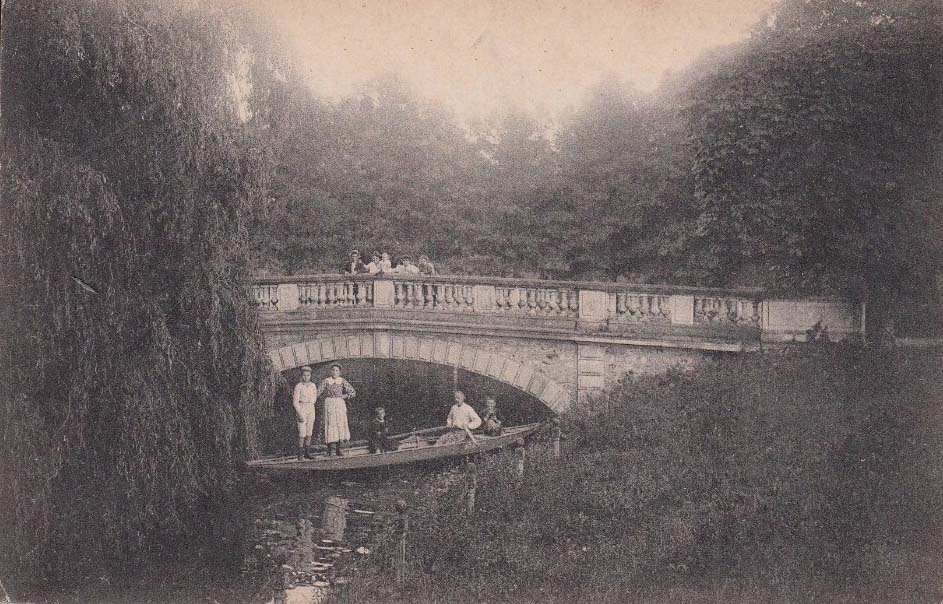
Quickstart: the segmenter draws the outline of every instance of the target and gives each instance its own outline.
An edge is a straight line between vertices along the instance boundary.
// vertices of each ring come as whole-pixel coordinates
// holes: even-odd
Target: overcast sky
[[[683,68],[706,49],[742,39],[754,23],[763,18],[774,0],[575,0],[571,2],[532,0],[266,0],[264,10],[275,15],[303,63],[309,84],[318,94],[335,100],[356,90],[359,84],[387,72],[396,73],[422,95],[443,101],[465,119],[514,105],[532,112],[538,117],[551,117],[567,106],[578,104],[585,92],[603,76],[613,72],[643,89],[652,90],[666,70]]]

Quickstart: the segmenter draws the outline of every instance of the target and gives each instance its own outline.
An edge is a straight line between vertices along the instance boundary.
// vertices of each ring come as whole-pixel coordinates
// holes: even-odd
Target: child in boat
[[[388,426],[385,420],[385,410],[382,406],[375,409],[375,416],[371,420],[370,425],[369,448],[369,453],[374,453],[390,451],[394,451],[398,449],[398,443],[389,437]]]
[[[502,422],[496,410],[496,399],[492,396],[486,397],[486,408],[482,418],[482,425],[484,434],[491,436],[497,436],[501,435],[503,430],[502,426]]]

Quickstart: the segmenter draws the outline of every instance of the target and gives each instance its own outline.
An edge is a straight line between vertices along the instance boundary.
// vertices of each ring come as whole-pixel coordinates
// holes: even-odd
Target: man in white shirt
[[[420,270],[411,260],[410,256],[404,256],[400,259],[400,263],[392,271],[397,274],[416,275],[420,274]]]
[[[454,393],[455,404],[451,408],[446,422],[448,427],[458,430],[473,430],[477,428],[481,425],[481,420],[474,408],[469,405],[465,404],[465,394],[461,391],[457,389]]]
[[[309,453],[309,448],[315,422],[315,405],[318,395],[318,388],[311,380],[312,370],[310,366],[302,366],[301,371],[301,382],[297,383],[294,389],[292,402],[296,415],[298,430],[298,459],[312,459]]]

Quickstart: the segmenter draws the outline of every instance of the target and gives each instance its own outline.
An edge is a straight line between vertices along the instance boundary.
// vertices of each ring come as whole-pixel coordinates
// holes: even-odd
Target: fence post
[[[561,436],[560,419],[556,417],[552,418],[553,430],[552,434],[553,442],[553,458],[558,460],[561,456]]]
[[[405,582],[406,568],[406,545],[408,529],[408,523],[407,504],[402,498],[396,501],[398,532],[399,541],[395,558],[396,572],[396,581],[400,586]]]
[[[515,466],[516,472],[516,476],[520,479],[522,479],[524,475],[525,463],[525,443],[523,439],[519,439],[515,442],[516,458]]]
[[[468,462],[466,469],[466,511],[469,516],[473,515],[475,512],[475,504],[477,484],[477,465],[473,462]]]

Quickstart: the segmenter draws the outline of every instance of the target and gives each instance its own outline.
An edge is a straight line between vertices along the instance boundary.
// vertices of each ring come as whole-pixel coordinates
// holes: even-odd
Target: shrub
[[[799,599],[857,597],[880,588],[893,591],[895,600],[939,600],[936,568],[941,564],[941,478],[938,460],[943,448],[938,396],[942,381],[938,355],[910,355],[828,345],[775,355],[727,358],[695,372],[623,380],[605,399],[570,411],[563,424],[569,437],[565,459],[554,462],[543,444],[530,448],[527,476],[516,480],[507,453],[480,460],[477,515],[469,518],[462,509],[463,478],[455,472],[438,477],[415,507],[410,547],[418,577],[403,598],[413,601],[525,601],[585,597],[597,601],[623,601],[628,594],[654,593],[684,586],[717,591],[732,582],[738,592]],[[737,598],[725,587],[721,599]]]

